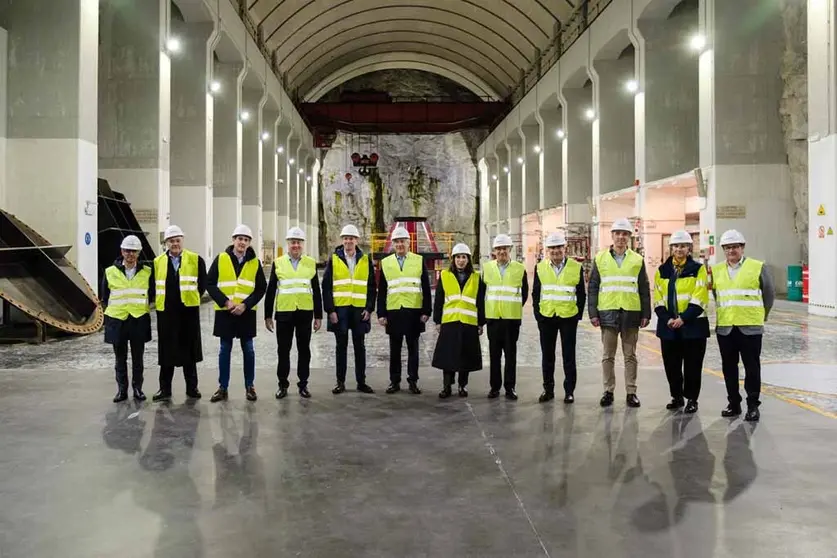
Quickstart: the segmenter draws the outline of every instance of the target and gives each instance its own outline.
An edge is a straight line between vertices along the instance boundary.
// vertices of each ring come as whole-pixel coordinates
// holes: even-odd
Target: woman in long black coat
[[[468,397],[467,386],[470,372],[482,369],[482,353],[480,340],[485,322],[485,285],[471,263],[470,249],[465,244],[457,244],[452,251],[452,262],[450,268],[443,273],[455,278],[459,285],[458,293],[445,293],[443,277],[437,281],[434,304],[433,321],[440,328],[432,362],[432,366],[443,370],[443,388],[439,395],[443,399],[451,396],[455,373],[458,372],[458,393],[460,397]],[[442,322],[447,297],[461,295],[469,298],[464,290],[472,276],[478,283],[476,301],[477,325],[468,324],[461,321]],[[455,310],[451,305],[454,301],[450,300],[448,310]]]

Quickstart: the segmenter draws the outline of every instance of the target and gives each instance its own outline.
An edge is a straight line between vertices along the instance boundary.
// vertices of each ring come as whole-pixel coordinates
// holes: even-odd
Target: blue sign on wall
[[[85,232],[84,241],[86,245],[90,245],[92,241],[92,238],[90,232],[86,233]]]

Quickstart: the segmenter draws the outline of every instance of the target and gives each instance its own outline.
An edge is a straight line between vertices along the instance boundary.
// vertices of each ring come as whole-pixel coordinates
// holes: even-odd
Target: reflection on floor
[[[13,505],[0,505],[0,557],[188,556],[435,557],[637,556],[697,558],[716,556],[833,556],[837,492],[832,470],[837,457],[835,367],[837,322],[809,316],[784,303],[772,316],[763,350],[765,394],[760,425],[719,418],[725,402],[716,343],[709,343],[700,413],[691,418],[663,410],[668,395],[655,337],[647,333],[641,338],[639,394],[644,407],[627,411],[619,379],[615,408],[601,411],[598,331],[584,324],[579,337],[579,385],[576,405],[536,403],[541,383],[536,325],[527,317],[520,339],[519,401],[486,400],[487,372],[473,373],[470,398],[437,399],[440,372],[422,367],[423,396],[385,395],[387,357],[385,338],[376,327],[369,339],[370,382],[378,393],[333,395],[333,337],[323,331],[314,336],[311,400],[273,400],[275,339],[260,331],[257,348],[259,402],[245,402],[239,373],[234,373],[230,402],[185,404],[180,379],[174,404],[113,404],[112,355],[99,336],[42,345],[0,347],[0,499]],[[217,343],[211,336],[207,308],[201,386],[207,396],[215,386]],[[156,344],[148,346],[146,392],[156,390]],[[433,331],[422,340],[423,365],[431,359]]]

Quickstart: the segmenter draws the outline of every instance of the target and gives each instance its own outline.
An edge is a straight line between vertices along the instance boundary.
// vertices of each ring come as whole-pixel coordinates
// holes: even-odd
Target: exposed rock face
[[[785,47],[781,71],[784,87],[780,110],[787,152],[794,201],[796,209],[795,220],[796,230],[802,250],[802,261],[808,263],[808,147],[807,143],[808,129],[807,85],[807,3],[797,0],[782,0]]]
[[[476,150],[487,134],[483,129],[443,135],[401,135],[359,136],[340,132],[323,160],[320,182],[320,197],[323,209],[320,223],[321,253],[329,253],[340,243],[339,232],[343,225],[353,222],[367,239],[361,244],[368,247],[368,235],[373,232],[386,232],[396,216],[426,216],[433,231],[453,233],[458,241],[466,242],[476,251],[478,242],[477,203],[478,187],[476,161]],[[448,78],[417,70],[384,70],[356,77],[326,94],[320,101],[338,101],[342,91],[382,90],[395,97],[443,97],[450,100],[474,102],[480,99]],[[349,156],[354,152],[379,155],[378,176],[361,177],[353,167]],[[345,178],[346,172],[353,173],[350,181]]]

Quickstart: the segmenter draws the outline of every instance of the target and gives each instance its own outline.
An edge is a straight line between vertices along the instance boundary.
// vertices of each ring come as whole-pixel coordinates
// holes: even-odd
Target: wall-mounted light
[[[261,138],[261,139],[265,141],[269,139],[270,139],[270,133],[266,131],[262,133]]]
[[[524,162],[524,161],[523,157],[517,157],[516,161],[517,161],[518,164],[523,164]]]
[[[172,37],[167,40],[166,45],[166,50],[170,53],[178,53],[181,49],[181,44],[179,39],[175,37]]]
[[[504,166],[503,168],[503,172],[507,174],[510,172],[509,168]]]
[[[298,171],[298,174],[302,175],[305,172],[304,169],[300,168]]]
[[[306,176],[305,178],[306,182],[310,182],[311,180],[311,176]]]
[[[639,88],[639,83],[635,80],[630,80],[625,83],[625,90],[630,93],[634,93],[638,92]]]
[[[539,145],[535,145],[534,147],[534,151],[536,154],[540,154],[541,152],[541,148]]]
[[[289,166],[290,165],[294,165],[295,164],[295,160],[294,158],[290,158],[288,161]]]
[[[250,117],[250,115],[249,111],[245,110],[241,112],[240,117],[241,122],[245,122],[249,121]]]
[[[216,93],[220,91],[221,89],[221,84],[218,80],[214,80],[210,82],[209,88],[212,93]]]
[[[564,131],[562,129],[558,129],[556,132],[556,134],[557,138],[562,139],[564,139],[566,135]]]
[[[595,119],[596,114],[594,109],[593,108],[589,108],[587,109],[586,109],[584,114],[586,119],[591,121]]]
[[[493,174],[491,178],[492,178],[492,180],[496,181],[498,180],[498,176],[495,174]]]
[[[699,33],[692,36],[689,42],[691,49],[695,51],[700,52],[704,50],[706,46],[706,37]]]
[[[276,148],[276,152],[279,154],[282,154],[284,151],[284,147],[280,145]]]

